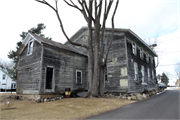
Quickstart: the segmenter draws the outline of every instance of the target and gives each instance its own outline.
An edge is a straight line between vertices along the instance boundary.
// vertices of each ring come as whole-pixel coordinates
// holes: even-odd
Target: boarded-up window
[[[81,84],[82,82],[82,71],[80,70],[76,70],[76,82],[77,84]]]
[[[127,76],[127,68],[125,66],[124,68],[121,68],[120,72],[121,70],[120,75],[123,76]]]
[[[141,66],[142,78],[142,82],[144,82],[144,74],[145,76],[144,71],[144,66]]]
[[[134,75],[134,80],[138,80],[138,67],[137,63],[134,62],[134,73],[135,77]]]
[[[46,76],[46,89],[52,89],[53,77],[53,68],[49,67],[47,67]]]

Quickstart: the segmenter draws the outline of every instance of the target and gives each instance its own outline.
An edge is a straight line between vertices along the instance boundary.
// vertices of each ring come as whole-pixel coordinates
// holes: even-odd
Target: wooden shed
[[[35,34],[29,33],[23,41],[19,51],[18,50],[19,55],[18,72],[17,89],[17,93],[20,94],[58,94],[65,91],[65,88],[71,88],[71,90],[78,89],[87,89],[86,69],[87,58],[86,56],[75,49],[70,47],[68,47],[60,43],[46,39]]]

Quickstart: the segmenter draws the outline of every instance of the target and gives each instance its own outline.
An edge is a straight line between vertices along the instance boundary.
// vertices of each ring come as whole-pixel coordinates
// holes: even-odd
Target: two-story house
[[[57,94],[65,90],[65,88],[71,88],[71,90],[80,89],[84,89],[88,90],[88,80],[87,63],[88,63],[86,54],[87,54],[86,49],[76,46],[71,45],[67,41],[64,45],[60,43],[54,41],[48,40],[35,34],[29,33],[24,40],[20,49],[18,53],[20,56],[18,70],[17,93],[22,94]],[[155,65],[154,57],[157,57],[157,54],[139,37],[135,33],[129,29],[114,29],[114,38],[109,52],[106,71],[105,83],[105,90],[112,92],[126,92],[126,93],[147,91],[156,89],[157,85]],[[71,40],[77,42],[87,44],[87,39],[88,31],[87,27],[83,27],[71,37]],[[111,29],[106,29],[105,38],[106,43],[105,50],[109,44]]]
[[[114,92],[142,92],[146,90],[153,90],[157,88],[157,82],[156,75],[155,62],[154,57],[158,56],[145,42],[132,31],[129,29],[115,29],[114,32],[114,38],[109,52],[107,66],[107,75],[105,81],[106,83],[105,88],[107,91]],[[87,27],[82,27],[78,32],[71,37],[71,40],[77,42],[85,44],[87,44],[87,38],[88,32]],[[109,43],[111,34],[111,29],[107,27],[105,34],[105,51]],[[67,42],[64,44],[69,47],[73,47],[86,54],[87,52],[85,49],[77,46],[73,46]]]

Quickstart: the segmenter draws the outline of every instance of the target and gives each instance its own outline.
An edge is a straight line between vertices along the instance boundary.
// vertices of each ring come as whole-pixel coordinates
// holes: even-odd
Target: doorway
[[[47,67],[46,74],[46,84],[45,88],[48,89],[52,89],[53,81],[53,68],[49,67]]]

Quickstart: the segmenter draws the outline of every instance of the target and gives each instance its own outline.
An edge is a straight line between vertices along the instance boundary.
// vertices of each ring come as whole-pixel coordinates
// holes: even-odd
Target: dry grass
[[[43,103],[37,103],[30,101],[16,102],[13,107],[18,107],[15,109],[5,110],[1,110],[1,117],[0,119],[24,119],[22,120],[29,119],[72,119],[83,118],[89,116],[94,115],[113,109],[129,104],[134,102],[136,101],[130,101],[121,99],[111,98],[102,99],[102,98],[89,99],[77,98],[68,98],[70,99],[65,99]],[[3,105],[1,102],[1,107],[2,109]]]

